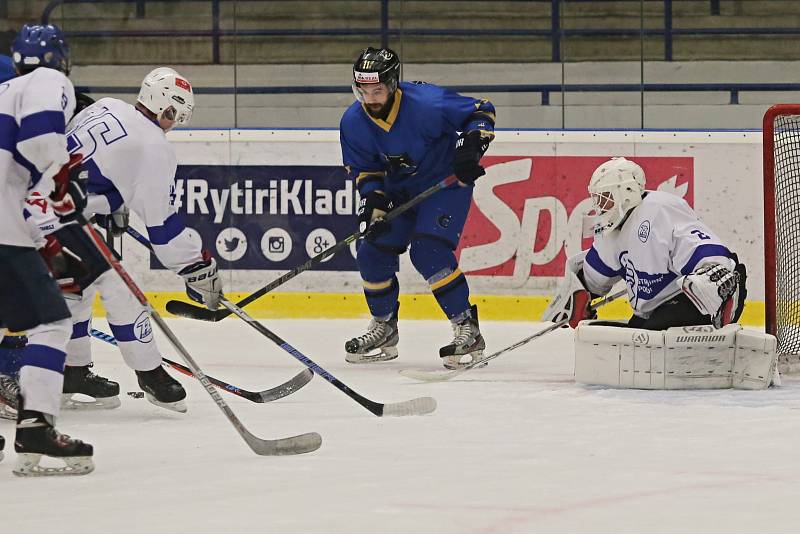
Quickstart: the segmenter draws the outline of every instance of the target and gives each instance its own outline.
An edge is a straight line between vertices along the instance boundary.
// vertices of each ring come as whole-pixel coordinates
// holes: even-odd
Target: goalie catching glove
[[[189,298],[199,303],[203,304],[210,310],[216,310],[219,306],[220,299],[223,295],[221,279],[219,280],[218,270],[216,261],[207,251],[203,251],[203,259],[182,269],[178,274],[183,277],[186,285],[186,291]]]
[[[681,288],[701,313],[712,317],[712,323],[716,328],[720,328],[726,324],[733,322],[736,303],[733,298],[737,290],[740,279],[739,273],[717,264],[706,264],[683,278]]]

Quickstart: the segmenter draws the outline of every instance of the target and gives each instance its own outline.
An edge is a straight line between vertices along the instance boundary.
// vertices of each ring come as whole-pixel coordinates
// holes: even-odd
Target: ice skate
[[[4,453],[3,452],[5,445],[5,439],[1,434],[0,437],[0,461],[2,461],[4,457]]]
[[[149,371],[136,371],[139,385],[144,392],[148,401],[157,406],[181,413],[185,413],[188,410],[185,402],[186,393],[182,385],[169,375],[163,367],[160,365],[154,369]]]
[[[93,364],[83,366],[65,366],[62,399],[62,409],[113,409],[122,405],[119,396],[120,389],[118,383],[91,372],[90,368]],[[90,397],[94,400],[83,400],[75,395]]]
[[[477,306],[473,305],[470,310],[471,315],[458,323],[453,323],[454,339],[450,344],[440,348],[440,356],[443,360],[444,367],[452,370],[460,368],[470,364],[482,358],[485,347],[485,342],[480,332],[479,327],[477,310]]]
[[[13,470],[14,474],[18,476],[51,476],[84,475],[90,473],[94,470],[93,455],[93,446],[60,433],[55,429],[50,418],[41,412],[21,409],[19,413],[14,446],[17,456],[17,462]],[[56,467],[39,465],[43,455],[64,463]]]
[[[16,420],[17,416],[17,398],[19,394],[19,385],[16,379],[10,376],[0,375],[0,418],[5,419]]]
[[[345,343],[346,361],[354,364],[388,361],[397,358],[398,352],[397,346],[399,339],[397,323],[397,315],[396,313],[387,321],[380,321],[373,318],[366,333],[350,340]]]

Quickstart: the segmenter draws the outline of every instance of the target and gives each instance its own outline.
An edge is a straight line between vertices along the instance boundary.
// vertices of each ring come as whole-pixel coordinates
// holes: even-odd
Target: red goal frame
[[[787,115],[793,115],[800,116],[800,104],[778,104],[769,108],[763,118],[763,181],[764,207],[764,240],[765,262],[765,322],[766,332],[777,336],[776,297],[776,224],[775,201],[775,176],[774,129],[775,119],[780,116]]]

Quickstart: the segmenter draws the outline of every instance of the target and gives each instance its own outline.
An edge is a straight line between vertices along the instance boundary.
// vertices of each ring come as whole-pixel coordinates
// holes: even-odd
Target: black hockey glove
[[[390,223],[386,221],[383,217],[394,208],[393,201],[382,194],[378,192],[371,192],[362,197],[359,204],[358,212],[359,232],[365,234],[364,238],[371,241],[388,232],[390,228]]]
[[[39,251],[52,274],[63,292],[79,295],[102,274],[110,269],[108,263],[79,224],[69,224],[46,236],[46,243]]]
[[[474,130],[467,132],[463,132],[457,140],[453,164],[453,172],[461,183],[468,185],[474,184],[475,180],[485,174],[485,170],[480,164],[480,159],[488,148],[490,139],[482,136],[480,130]]]
[[[129,224],[129,209],[124,205],[116,211],[108,215],[102,214],[95,214],[95,221],[97,225],[104,229],[114,237],[119,237],[125,233]]]
[[[80,216],[87,203],[86,190],[86,183],[88,179],[88,173],[82,167],[82,154],[71,154],[69,160],[54,176],[55,189],[50,195],[50,204],[58,218],[63,223],[74,221]]]

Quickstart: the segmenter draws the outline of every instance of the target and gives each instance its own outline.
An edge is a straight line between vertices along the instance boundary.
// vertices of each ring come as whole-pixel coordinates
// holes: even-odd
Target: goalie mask
[[[637,164],[622,157],[616,157],[602,164],[593,172],[588,188],[592,200],[595,218],[594,233],[607,234],[619,226],[629,212],[641,203],[644,191],[645,177],[643,169]]]
[[[363,102],[363,96],[359,90],[359,84],[373,84],[382,83],[386,85],[389,90],[390,95],[393,95],[398,86],[400,78],[400,60],[396,53],[387,48],[376,49],[369,47],[360,54],[353,66],[353,78],[352,87],[354,95],[359,102]]]
[[[166,67],[159,67],[148,74],[143,81],[137,100],[141,104],[156,115],[159,121],[163,116],[169,120],[174,120],[177,125],[187,125],[191,118],[194,105],[194,97],[190,83],[173,69]]]

